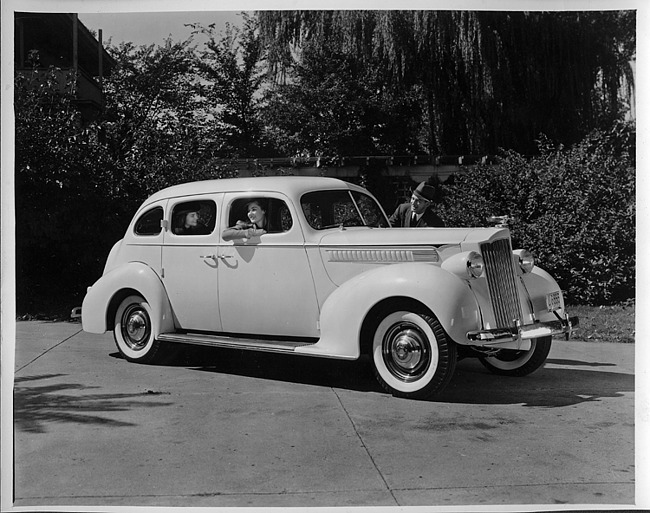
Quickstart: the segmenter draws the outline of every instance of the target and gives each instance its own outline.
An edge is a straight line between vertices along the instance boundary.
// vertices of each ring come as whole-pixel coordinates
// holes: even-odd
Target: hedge
[[[514,219],[511,224],[513,245],[531,250],[537,258],[538,264],[552,274],[566,293],[568,301],[575,304],[599,305],[616,303],[634,298],[635,288],[635,126],[631,123],[616,123],[610,129],[593,131],[582,141],[571,148],[555,145],[542,136],[538,142],[539,155],[528,157],[512,151],[503,151],[495,165],[481,165],[456,175],[440,186],[442,195],[439,211],[448,226],[488,226],[487,216],[507,214]]]

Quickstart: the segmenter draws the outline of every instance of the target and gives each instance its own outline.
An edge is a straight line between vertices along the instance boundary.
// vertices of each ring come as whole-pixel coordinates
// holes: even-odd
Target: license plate
[[[561,308],[561,294],[559,291],[555,291],[546,295],[546,303],[548,311],[552,312]]]

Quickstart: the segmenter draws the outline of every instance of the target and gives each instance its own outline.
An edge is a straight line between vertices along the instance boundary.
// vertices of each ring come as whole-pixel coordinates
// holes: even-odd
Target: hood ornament
[[[513,218],[507,215],[502,215],[500,216],[491,216],[486,218],[487,222],[493,225],[498,228],[509,228],[511,223],[515,220]]]

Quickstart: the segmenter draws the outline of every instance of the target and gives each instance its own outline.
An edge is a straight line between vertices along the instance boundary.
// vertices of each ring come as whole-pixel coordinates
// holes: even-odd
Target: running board
[[[183,333],[167,333],[158,335],[157,340],[162,342],[201,345],[205,346],[238,349],[260,351],[278,353],[290,353],[295,352],[296,348],[313,345],[316,342],[257,339],[205,334]]]

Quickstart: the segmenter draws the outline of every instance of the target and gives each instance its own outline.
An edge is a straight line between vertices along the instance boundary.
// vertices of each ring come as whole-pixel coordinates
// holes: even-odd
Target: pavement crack
[[[84,330],[80,329],[79,330],[46,350],[21,367],[15,370],[14,375],[24,369],[43,356],[52,350],[56,348],[67,341],[71,339]]]
[[[331,388],[333,392],[346,415],[357,437],[381,479],[386,489],[390,494],[394,501],[396,506],[400,505],[398,501],[375,460],[368,447],[365,443],[347,409],[343,403],[342,399],[335,389]]]

